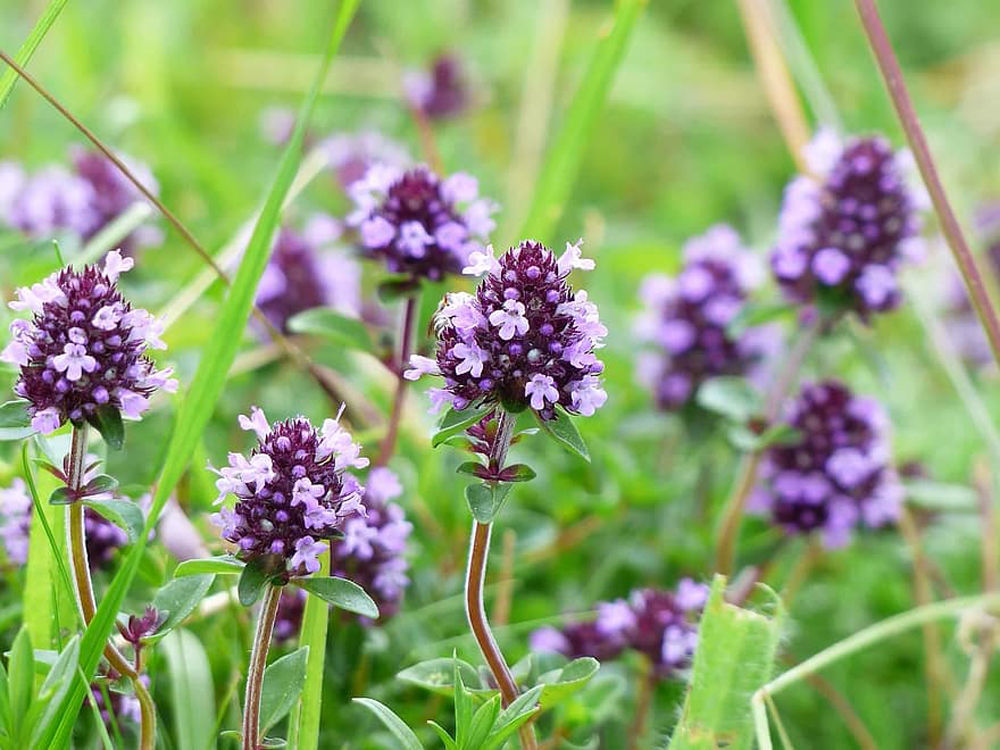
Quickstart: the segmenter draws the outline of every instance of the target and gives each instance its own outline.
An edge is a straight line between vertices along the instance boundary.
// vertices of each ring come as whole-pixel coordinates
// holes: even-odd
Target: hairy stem
[[[407,366],[411,351],[414,331],[416,312],[419,300],[419,293],[407,297],[401,326],[400,347],[395,369],[397,380],[387,432],[380,446],[378,457],[374,463],[376,467],[386,465],[395,450],[406,393],[406,381],[403,374]]]
[[[84,507],[81,501],[75,500],[67,506],[68,551],[78,605],[84,621],[88,626],[95,616],[97,605],[91,578],[86,546],[84,518]],[[146,688],[140,681],[138,671],[112,643],[108,641],[104,650],[104,656],[114,670],[130,679],[140,703],[141,715],[141,733],[140,746],[142,750],[152,750],[155,746],[155,708]],[[83,487],[88,427],[85,423],[73,427],[70,451],[66,468],[66,485],[70,490],[77,491]]]
[[[918,117],[907,89],[899,63],[880,17],[874,0],[854,0],[862,23],[891,98],[938,217],[941,228],[960,270],[971,300],[989,341],[994,356],[1000,364],[1000,321],[988,295],[983,277],[978,268],[945,192]]]
[[[629,733],[629,750],[638,750],[641,746],[641,739],[644,734],[655,692],[657,680],[653,665],[646,658],[642,673],[638,680],[638,685],[636,711]]]
[[[267,584],[265,591],[263,601],[257,624],[248,671],[243,719],[242,746],[243,750],[258,750],[260,746],[260,707],[264,673],[282,588]]]

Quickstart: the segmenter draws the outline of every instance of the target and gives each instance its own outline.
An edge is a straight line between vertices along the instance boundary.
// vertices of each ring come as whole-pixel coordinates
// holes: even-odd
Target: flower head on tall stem
[[[271,556],[283,559],[288,576],[310,575],[319,569],[319,555],[329,547],[325,540],[340,534],[346,519],[356,512],[365,512],[360,500],[363,488],[348,470],[367,466],[369,460],[360,456],[360,447],[339,423],[339,418],[326,420],[318,431],[305,417],[300,416],[270,425],[261,409],[253,407],[250,416],[240,415],[240,427],[256,433],[258,440],[248,457],[236,452],[229,454],[229,465],[217,471],[218,504],[229,494],[237,496],[234,508],[222,507],[212,520],[221,528],[223,537],[237,546],[236,556],[245,561]]]
[[[871,398],[856,396],[842,383],[832,380],[804,385],[785,419],[798,433],[797,440],[768,447],[761,468],[762,481],[750,498],[749,509],[768,515],[773,522],[790,534],[807,534],[814,531],[821,532],[823,543],[828,547],[842,546],[850,540],[852,530],[860,525],[876,528],[892,523],[900,512],[903,490],[897,474],[890,464],[889,421],[882,407]]]
[[[414,279],[441,280],[448,273],[460,273],[473,253],[481,251],[486,240],[495,227],[491,214],[497,209],[492,201],[479,197],[477,180],[467,174],[457,173],[443,179],[426,167],[420,166],[406,171],[384,164],[375,164],[348,189],[357,207],[346,219],[349,225],[358,229],[360,245],[364,255],[383,261],[390,272],[404,274]]]
[[[899,304],[900,293],[895,276],[900,265],[920,253],[920,210],[928,204],[924,193],[908,183],[911,159],[908,152],[894,153],[886,140],[876,137],[856,138],[843,143],[832,133],[824,130],[812,141],[807,157],[813,174],[798,176],[787,186],[779,222],[778,239],[771,258],[772,272],[789,298],[800,303],[820,303],[836,309],[854,310],[865,320],[873,313],[891,310]]]
[[[90,264],[79,271],[67,267],[39,283],[16,291],[17,299],[8,304],[14,310],[32,312],[32,320],[16,319],[10,324],[12,340],[0,355],[1,360],[20,366],[20,376],[13,391],[28,402],[33,428],[44,434],[52,433],[68,420],[76,425],[97,421],[99,411],[111,409],[128,418],[138,418],[149,407],[149,398],[157,389],[176,391],[177,381],[171,378],[172,369],[158,370],[145,353],[151,348],[166,348],[160,337],[163,327],[147,310],[132,307],[117,288],[118,275],[132,267],[133,261],[114,250],[107,255],[102,269]]]
[[[638,362],[639,379],[652,390],[657,403],[662,409],[677,410],[692,402],[701,383],[710,378],[723,375],[744,375],[766,355],[770,341],[766,328],[751,328],[735,336],[728,328],[743,308],[749,291],[759,277],[757,260],[743,245],[737,233],[728,225],[718,225],[685,243],[683,254],[684,265],[675,279],[657,273],[644,279],[640,292],[646,308],[637,325],[637,334],[657,348],[642,353]]]
[[[436,316],[437,346],[436,359],[412,356],[406,378],[414,380],[425,374],[442,375],[445,388],[430,390],[435,412],[447,403],[459,411],[475,403],[493,404],[515,411],[530,408],[546,421],[555,417],[557,405],[572,413],[591,416],[608,398],[600,380],[605,365],[595,355],[608,331],[600,321],[598,311],[585,290],[573,290],[566,277],[576,268],[591,270],[595,262],[582,257],[579,244],[568,244],[565,252],[558,258],[544,245],[527,239],[496,260],[492,248],[473,254],[465,272],[484,276],[474,295],[459,293],[448,295]]]

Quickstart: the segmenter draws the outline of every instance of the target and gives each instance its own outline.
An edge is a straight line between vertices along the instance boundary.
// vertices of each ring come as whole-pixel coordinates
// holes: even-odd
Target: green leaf
[[[454,654],[452,659],[453,687],[453,694],[455,709],[456,739],[461,748],[466,746],[473,714],[473,698],[464,685],[459,661]]]
[[[545,673],[539,677],[539,683],[542,688],[540,703],[544,710],[560,704],[570,695],[582,689],[594,675],[598,672],[600,665],[598,661],[591,657],[581,657],[570,662],[560,669]]]
[[[467,662],[450,658],[437,658],[421,662],[405,669],[397,674],[397,679],[422,688],[443,696],[450,696],[454,689],[454,671],[456,664],[465,684],[472,685],[479,685],[479,675],[475,668]]]
[[[215,578],[214,574],[202,574],[173,579],[157,591],[151,603],[163,620],[155,633],[143,639],[145,644],[153,644],[160,640],[180,624],[199,604],[210,588]]]
[[[54,489],[49,498],[49,504],[54,506],[67,505],[71,504],[77,500],[75,493],[65,486],[62,486]]]
[[[519,696],[505,709],[500,713],[496,720],[493,731],[481,750],[498,750],[522,726],[533,716],[541,710],[538,704],[543,691],[543,686],[537,685]]]
[[[22,628],[16,637],[11,648],[8,662],[10,705],[14,728],[13,732],[15,739],[20,737],[26,746],[30,727],[24,726],[28,710],[34,698],[34,656],[31,640],[26,628]]]
[[[37,747],[37,739],[48,730],[55,719],[62,699],[69,690],[76,675],[79,660],[80,636],[76,635],[67,643],[50,669],[39,691],[38,696],[32,707],[27,726],[32,728],[32,747]]]
[[[296,585],[325,601],[346,611],[361,615],[376,620],[379,616],[378,607],[362,587],[352,581],[343,578],[326,576],[319,577],[295,578],[292,582]]]
[[[458,750],[458,745],[453,738],[449,735],[447,731],[436,722],[429,720],[427,723],[437,734],[445,746],[446,750]]]
[[[116,451],[122,449],[124,442],[124,426],[119,409],[109,404],[98,407],[94,414],[88,417],[87,421],[98,431],[109,448]]]
[[[32,435],[35,431],[31,426],[31,418],[28,413],[29,402],[25,400],[14,400],[0,404],[0,441],[16,441]]]
[[[460,473],[478,477],[483,472],[487,470],[487,467],[477,461],[466,461],[459,465],[456,470],[456,473]]]
[[[178,629],[163,638],[156,651],[164,655],[169,676],[170,694],[170,706],[173,718],[173,746],[180,748],[205,748],[214,746],[215,727],[215,695],[210,663],[201,641],[190,631]]]
[[[495,408],[491,405],[481,405],[476,407],[470,406],[463,410],[449,409],[441,421],[438,430],[431,439],[432,447],[436,447],[453,436],[462,432],[468,427],[479,421]]]
[[[254,604],[260,597],[266,587],[274,576],[273,561],[267,558],[254,558],[243,567],[238,583],[238,597],[241,604],[248,607]]]
[[[549,420],[543,420],[535,414],[542,429],[570,452],[579,456],[589,462],[590,458],[587,446],[569,415],[561,411],[557,411],[555,417]]]
[[[477,483],[466,487],[466,500],[473,517],[480,523],[487,524],[492,522],[501,509],[512,488],[510,484],[504,483]]]
[[[741,425],[760,410],[760,396],[744,378],[729,376],[723,376],[710,379],[701,384],[697,390],[696,401],[702,408],[721,415]]]
[[[145,521],[142,510],[137,503],[131,500],[117,499],[93,499],[89,498],[83,501],[85,505],[91,508],[103,517],[126,531],[130,543],[134,543],[143,532]]]
[[[509,465],[501,471],[500,475],[503,482],[523,482],[530,481],[537,476],[536,472],[526,464],[521,463]]]
[[[464,745],[470,748],[481,748],[493,727],[500,710],[500,695],[495,695],[476,710],[469,724],[468,733],[464,740]]]
[[[769,588],[758,586],[764,601],[762,608],[756,611],[737,607],[724,601],[726,578],[717,575],[700,622],[698,646],[694,659],[692,674],[680,721],[669,745],[670,750],[690,750],[724,745],[733,750],[750,749],[753,745],[753,726],[749,696],[768,681],[773,668],[777,646],[781,634],[782,614],[780,600]]]
[[[374,714],[390,732],[397,741],[401,750],[423,750],[423,747],[414,733],[391,709],[376,700],[368,698],[354,698],[353,702],[363,706]]]
[[[779,423],[773,425],[760,434],[755,433],[743,425],[739,424],[730,425],[726,432],[727,438],[732,445],[742,451],[747,452],[761,451],[774,444],[785,444],[793,442],[801,437],[801,433],[788,423]]]
[[[261,732],[265,733],[287,715],[301,692],[306,674],[306,666],[309,648],[303,647],[278,659],[266,668],[263,679],[260,712],[260,722]]]
[[[68,0],[50,0],[27,38],[14,56],[15,62],[22,67],[28,63],[36,49],[61,12]],[[6,69],[0,77],[0,109],[3,108],[19,76],[15,71],[4,65]]]
[[[6,670],[0,663],[0,736],[11,736],[13,729],[10,701],[10,696],[8,679]]]
[[[374,354],[374,346],[370,335],[365,325],[360,319],[339,313],[329,308],[320,307],[307,310],[292,317],[288,322],[289,330],[296,333],[313,334],[345,347]]]
[[[100,474],[90,480],[84,487],[84,493],[88,495],[95,495],[99,494],[110,493],[117,489],[119,485],[118,480],[106,474]]]
[[[342,0],[318,71],[303,100],[294,130],[283,152],[277,171],[225,301],[216,318],[216,326],[205,345],[189,389],[181,401],[147,521],[147,532],[151,530],[183,474],[212,415],[239,347],[252,307],[257,287],[270,253],[271,241],[280,219],[282,205],[296,175],[307,127],[328,70],[361,0]],[[122,564],[107,590],[81,644],[81,667],[87,679],[91,679],[96,671],[103,649],[148,543],[148,535],[143,533]],[[54,736],[41,738],[44,746],[64,747],[69,744],[78,713],[86,695],[86,684],[76,684],[65,700],[60,722]]]
[[[290,719],[288,737],[290,745],[298,750],[317,750],[321,717],[323,684],[328,626],[330,617],[328,604],[318,597],[308,596],[306,602],[300,633],[299,645],[309,649],[304,684],[300,700],[294,708]],[[320,568],[315,575],[322,577],[329,575],[330,555],[320,555]]]
[[[591,140],[591,135],[602,111],[617,70],[636,22],[645,4],[645,0],[621,0],[615,4],[614,24],[611,30],[598,41],[594,54],[568,110],[562,118],[563,126],[549,149],[547,158],[538,177],[528,217],[519,237],[538,237],[543,242],[548,241],[563,212],[566,202],[574,187],[583,155]]]
[[[214,575],[240,574],[245,567],[244,563],[229,555],[224,555],[212,558],[186,560],[178,564],[174,571],[175,578],[213,574]]]

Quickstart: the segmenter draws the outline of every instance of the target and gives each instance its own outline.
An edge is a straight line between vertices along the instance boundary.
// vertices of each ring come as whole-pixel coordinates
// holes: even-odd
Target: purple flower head
[[[124,625],[119,624],[118,629],[124,639],[138,649],[142,647],[142,639],[154,634],[165,620],[168,613],[161,613],[151,606],[147,606],[142,616],[130,615]]]
[[[0,220],[35,239],[46,239],[60,232],[70,232],[85,241],[91,238],[134,203],[143,200],[141,193],[126,179],[112,162],[99,152],[79,149],[72,154],[73,172],[55,164],[44,168],[31,175],[14,169],[10,162],[0,165]],[[154,227],[140,227],[121,242],[121,250],[127,254],[138,247],[158,242],[161,235]],[[156,194],[158,186],[149,169],[144,165],[125,156],[119,156],[142,183]]]
[[[318,556],[329,547],[324,541],[340,533],[345,519],[364,508],[359,500],[362,488],[346,469],[367,467],[368,459],[360,457],[360,447],[335,419],[326,419],[319,431],[301,416],[270,425],[261,409],[252,406],[250,418],[240,415],[240,426],[257,434],[258,440],[249,457],[234,452],[229,454],[229,465],[217,471],[218,504],[231,492],[237,499],[234,508],[222,507],[212,520],[221,528],[223,537],[237,546],[236,556],[246,561],[267,556],[283,558],[289,575],[307,575],[319,570]]]
[[[888,143],[880,138],[859,138],[842,145],[834,135],[823,131],[811,144],[808,156],[814,175],[797,177],[787,186],[779,222],[778,239],[771,258],[772,271],[788,297],[804,304],[818,299],[843,309],[854,309],[861,317],[895,308],[901,299],[895,275],[900,263],[918,253],[920,221],[918,212],[923,203],[922,195],[908,185],[909,164],[906,152],[893,153]]]
[[[585,290],[574,291],[566,280],[573,268],[592,269],[595,262],[581,257],[579,245],[567,243],[567,250],[558,258],[542,244],[526,240],[496,260],[492,248],[472,254],[466,273],[486,274],[474,295],[462,293],[448,294],[436,316],[437,344],[436,360],[415,356],[404,376],[414,381],[423,374],[443,375],[446,388],[430,390],[435,411],[448,402],[459,411],[478,401],[503,405],[514,410],[530,406],[544,419],[554,418],[557,404],[570,412],[591,416],[607,399],[600,376],[604,367],[595,354],[607,332]]]
[[[429,71],[409,71],[404,79],[404,88],[408,99],[413,107],[418,109],[431,119],[444,119],[460,114],[467,108],[469,98],[460,60],[452,54],[441,54],[434,59]]]
[[[9,488],[0,489],[0,536],[8,562],[17,565],[23,565],[27,563],[29,545],[32,505],[32,501],[26,490],[25,483],[19,478],[15,478]]]
[[[357,207],[347,220],[349,225],[357,228],[362,251],[370,257],[382,260],[390,272],[438,281],[448,273],[460,273],[473,253],[483,250],[483,244],[496,226],[490,215],[497,209],[491,200],[478,197],[478,182],[467,174],[457,173],[443,180],[423,165],[406,171],[384,164],[376,164],[369,169],[363,178],[353,183],[349,191]]]
[[[349,190],[354,183],[362,179],[370,168],[377,164],[400,170],[407,168],[412,164],[412,159],[405,147],[374,130],[364,130],[352,133],[336,133],[323,140],[319,145],[326,155],[328,165],[334,172],[339,183],[345,190]]]
[[[291,640],[299,634],[304,614],[307,597],[305,590],[295,587],[285,587],[282,591],[279,602],[273,633],[273,638],[276,643],[283,643]]]
[[[626,640],[619,635],[610,635],[601,631],[595,621],[568,624],[561,629],[547,627],[534,631],[530,637],[530,648],[537,653],[559,653],[569,659],[592,657],[603,663],[617,658],[627,646]]]
[[[842,546],[849,541],[852,530],[860,524],[872,528],[883,526],[897,519],[903,492],[898,476],[889,463],[888,421],[882,408],[870,398],[856,396],[842,383],[829,380],[805,386],[788,412],[787,421],[800,435],[794,442],[773,445],[767,451],[762,468],[763,481],[752,496],[752,509],[769,515],[773,522],[790,533],[821,532],[826,547]]]
[[[90,265],[78,272],[69,267],[28,288],[17,289],[17,300],[8,303],[13,310],[33,312],[33,320],[15,319],[10,326],[12,340],[0,355],[0,360],[20,366],[20,376],[13,391],[28,401],[33,427],[44,434],[51,433],[68,420],[76,424],[95,420],[99,409],[112,407],[128,418],[138,418],[148,407],[149,396],[159,388],[173,392],[177,386],[169,368],[159,372],[145,353],[148,348],[166,348],[159,337],[163,326],[146,310],[132,307],[115,286],[119,275],[133,266],[133,261],[116,251],[108,253],[102,270]]]
[[[354,317],[360,312],[360,269],[357,263],[340,249],[330,246],[340,237],[340,224],[328,216],[318,215],[311,219],[301,233],[284,226],[279,232],[257,291],[257,304],[274,326],[286,332],[288,320],[298,313],[317,307],[329,307]]]
[[[332,542],[333,574],[356,581],[377,601],[381,622],[396,613],[409,580],[406,574],[409,566],[404,556],[407,541],[413,527],[406,519],[402,508],[388,501],[402,493],[402,488],[396,475],[386,467],[376,467],[369,474],[359,510],[343,521],[344,538]]]
[[[641,292],[646,308],[637,325],[637,334],[657,348],[653,351],[643,353],[639,366],[640,378],[653,392],[659,407],[670,410],[680,409],[692,401],[701,383],[714,376],[746,374],[765,354],[765,339],[760,328],[750,329],[735,337],[727,328],[743,307],[750,287],[755,281],[756,260],[743,245],[737,233],[729,226],[717,225],[702,235],[689,240],[684,249],[684,266],[675,279],[655,274],[644,279]]]
[[[634,590],[629,600],[635,615],[635,625],[630,632],[629,645],[646,655],[658,677],[665,679],[689,667],[697,645],[698,633],[698,619],[707,599],[707,587],[684,578],[676,592],[653,589]]]

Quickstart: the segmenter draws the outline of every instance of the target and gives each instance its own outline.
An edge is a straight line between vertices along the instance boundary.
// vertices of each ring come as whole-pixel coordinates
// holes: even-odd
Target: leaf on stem
[[[431,441],[432,447],[436,447],[452,437],[462,432],[467,428],[487,416],[494,409],[492,405],[482,405],[474,407],[470,406],[463,410],[449,409],[439,425],[439,429],[433,436]]]
[[[543,431],[555,439],[565,449],[589,462],[590,458],[589,452],[585,442],[568,414],[560,410],[556,414],[553,419],[544,420],[537,416],[537,411],[536,416]]]
[[[344,578],[334,577],[308,577],[292,579],[292,583],[341,609],[376,620],[379,616],[377,605],[361,586]]]
[[[88,498],[83,501],[85,505],[91,508],[104,518],[118,526],[126,532],[130,543],[135,542],[142,533],[145,523],[143,511],[137,503],[131,500],[117,499],[94,499]]]
[[[186,560],[178,564],[174,571],[174,578],[212,574],[223,575],[241,573],[245,566],[243,562],[229,555],[225,555],[211,558]]]

